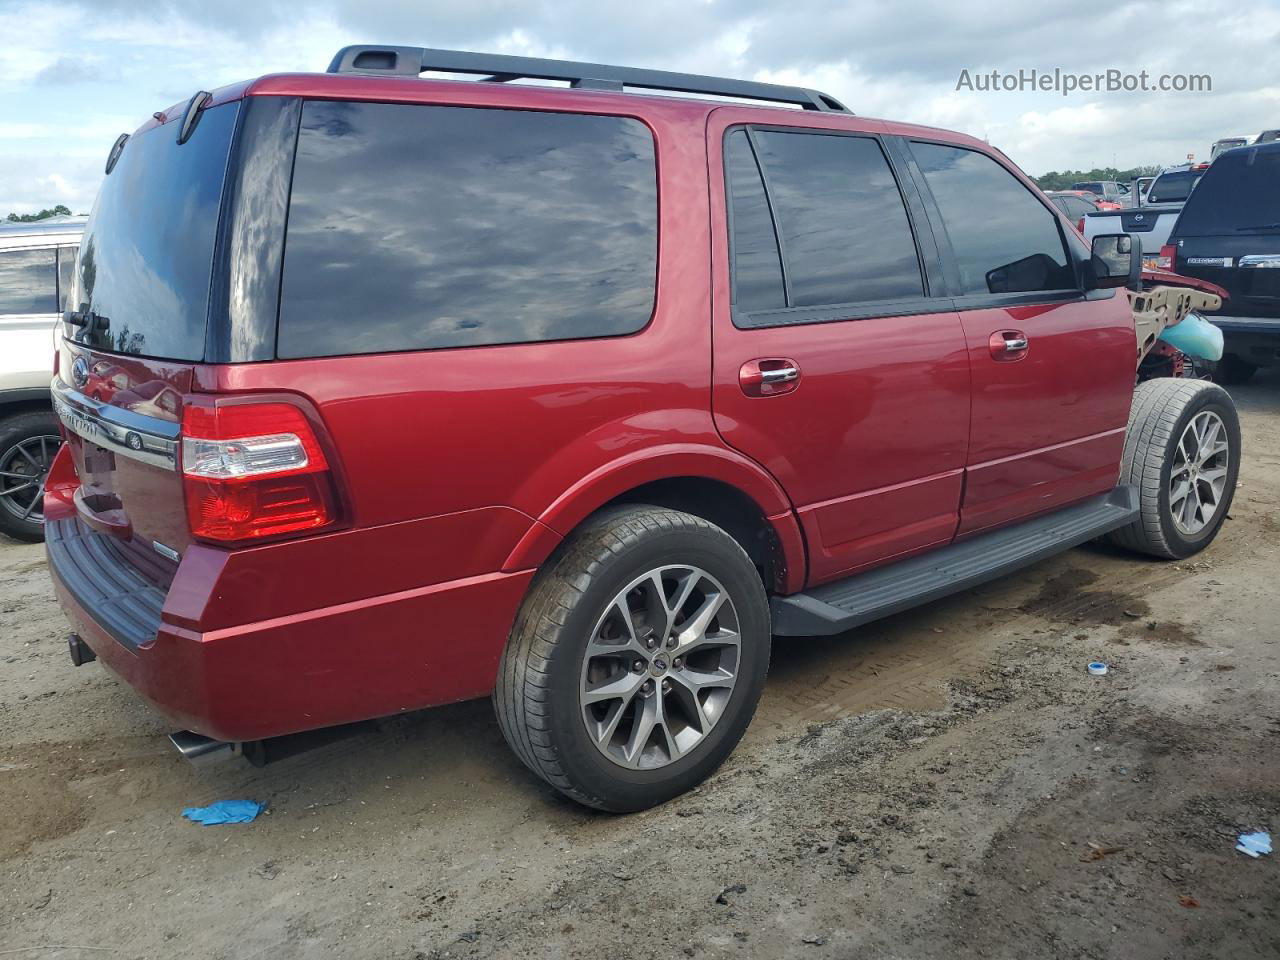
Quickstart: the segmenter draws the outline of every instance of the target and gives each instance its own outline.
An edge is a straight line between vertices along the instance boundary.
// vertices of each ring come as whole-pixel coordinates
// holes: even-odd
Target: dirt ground
[[[724,768],[701,789],[651,812],[625,817],[594,814],[561,799],[524,771],[505,747],[486,701],[408,716],[259,770],[233,759],[196,768],[179,759],[164,737],[168,726],[100,666],[71,667],[40,547],[0,542],[0,956],[24,958],[525,958],[806,957],[821,958],[1259,958],[1280,956],[1280,855],[1252,860],[1232,850],[1237,833],[1260,828],[1280,836],[1280,374],[1235,391],[1245,424],[1245,461],[1232,515],[1215,546],[1192,561],[1172,565],[1087,546],[991,585],[828,641],[778,641],[767,691],[751,730]],[[200,827],[181,819],[182,808],[247,795],[271,805],[251,825]],[[1107,677],[1089,677],[1084,665],[1096,657],[1112,664]]]

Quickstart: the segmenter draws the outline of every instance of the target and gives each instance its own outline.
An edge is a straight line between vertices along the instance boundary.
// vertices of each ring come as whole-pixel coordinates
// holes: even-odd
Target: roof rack
[[[680,73],[568,61],[401,46],[354,45],[341,48],[329,65],[327,72],[347,74],[416,76],[425,71],[481,75],[485,81],[502,83],[519,79],[568,80],[570,87],[621,92],[627,87],[730,97],[796,105],[808,110],[849,113],[846,107],[830,95],[808,88]]]

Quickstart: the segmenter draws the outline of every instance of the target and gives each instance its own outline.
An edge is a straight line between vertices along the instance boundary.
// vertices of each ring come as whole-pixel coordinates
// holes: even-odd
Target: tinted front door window
[[[311,101],[303,108],[287,230],[278,339],[280,357],[301,357],[612,336],[635,332],[647,324],[655,299],[657,208],[654,142],[647,127],[634,119],[545,112],[368,103]]]
[[[977,151],[929,143],[914,143],[911,147],[938,206],[960,275],[961,295],[1068,290],[1076,285],[1056,218],[1013,174],[987,155]]]

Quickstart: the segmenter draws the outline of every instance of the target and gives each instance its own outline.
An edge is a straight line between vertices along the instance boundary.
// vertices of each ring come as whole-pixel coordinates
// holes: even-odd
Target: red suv
[[[1211,541],[1228,511],[1239,461],[1239,425],[1228,395],[1210,383],[1162,380],[1135,386],[1135,322],[1119,286],[1137,279],[1128,236],[1098,237],[1091,252],[1039,191],[999,153],[973,137],[854,116],[828,95],[796,88],[605,66],[394,47],[345,48],[324,75],[275,75],[196,96],[118,141],[85,235],[52,388],[66,438],[47,483],[47,549],[57,594],[73,625],[73,660],[101,659],[182,728],[185,749],[260,745],[265,738],[492,694],[504,735],[529,768],[569,796],[607,810],[634,810],[666,800],[709,776],[742,736],[763,688],[772,638],[831,634],[978,582],[1105,533],[1160,557],[1186,557]],[[624,87],[732,97],[738,102],[634,94]],[[487,82],[420,79],[430,70],[482,75]],[[510,83],[520,77],[568,81],[568,89]]]

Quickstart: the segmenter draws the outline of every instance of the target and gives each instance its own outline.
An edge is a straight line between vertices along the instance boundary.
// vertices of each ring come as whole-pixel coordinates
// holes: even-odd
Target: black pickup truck
[[[1205,279],[1226,289],[1230,296],[1218,313],[1204,315],[1224,332],[1224,356],[1215,378],[1224,383],[1242,383],[1260,367],[1280,364],[1280,141],[1234,148],[1217,157],[1187,201],[1169,237],[1170,268],[1178,274]]]

